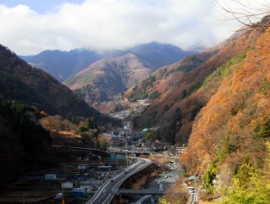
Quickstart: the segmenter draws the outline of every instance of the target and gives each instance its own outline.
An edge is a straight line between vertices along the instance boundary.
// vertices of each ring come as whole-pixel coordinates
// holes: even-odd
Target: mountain
[[[180,60],[184,57],[191,54],[197,52],[193,50],[189,51],[185,51],[178,47],[170,44],[163,44],[155,42],[151,42],[151,43],[139,45],[133,48],[128,49],[127,51],[130,51],[134,53],[140,58],[144,60],[150,64],[155,67],[155,69],[159,68],[163,66],[172,64]]]
[[[149,76],[152,72],[165,65],[178,61],[191,52],[186,52],[175,46],[153,42],[154,43],[144,44],[131,48],[124,52],[120,52],[104,58],[94,63],[74,76],[64,81],[63,83],[82,97],[87,103],[91,105],[95,102],[111,101],[115,95],[123,92],[134,85],[139,81]]]
[[[107,120],[111,120],[94,109],[87,104],[73,92],[50,75],[40,69],[34,68],[21,59],[7,48],[1,45],[0,46],[0,96],[10,100],[21,101],[40,110],[42,110],[51,115],[59,114],[65,117],[79,116],[84,117],[94,117],[97,122],[101,122]]]
[[[156,125],[160,126],[161,134],[170,142],[187,143],[190,134],[192,130],[192,125],[195,118],[201,108],[205,106],[216,87],[212,87],[207,94],[198,93],[198,96],[195,94],[203,84],[206,77],[211,74],[220,66],[230,60],[235,56],[240,54],[250,47],[253,42],[251,38],[246,39],[245,43],[241,42],[241,46],[236,46],[236,40],[243,40],[244,37],[238,34],[235,34],[229,39],[214,47],[186,57],[180,61],[172,65],[163,67],[154,72],[146,79],[142,81],[124,93],[124,96],[131,101],[136,101],[139,99],[147,99],[151,101],[150,105],[141,116],[134,120],[137,128],[147,127],[151,127]]]
[[[251,165],[256,165],[261,162],[264,157],[265,151],[265,143],[269,138],[270,134],[269,129],[269,106],[270,82],[268,53],[269,53],[270,36],[269,32],[260,32],[256,30],[249,30],[229,43],[222,51],[223,57],[233,52],[234,55],[219,66],[210,74],[205,77],[202,84],[193,96],[197,98],[204,96],[207,102],[198,113],[194,121],[192,131],[189,138],[187,153],[187,157],[183,157],[183,162],[187,167],[188,171],[193,171],[199,174],[206,171],[211,161],[215,166],[218,161],[219,172],[223,183],[228,185],[233,175],[228,173],[228,171],[235,172],[239,171],[240,166],[245,162]],[[187,164],[191,158],[193,161],[192,165]],[[218,55],[212,62],[218,61]]]
[[[165,66],[152,73],[149,77],[141,81],[133,87],[132,87],[127,91],[125,92],[125,96],[129,98],[130,101],[135,101],[146,98],[151,100],[153,103],[154,98],[150,96],[156,93],[157,97],[161,95],[166,93],[172,86],[177,85],[181,82],[181,78],[185,76],[189,72],[196,68],[202,64],[207,60],[218,52],[218,48],[214,48],[216,49],[211,49],[195,54],[186,57],[178,62],[168,66]]]
[[[161,68],[123,94],[130,100],[148,99],[151,105],[138,117],[133,120],[134,124],[137,129],[156,127],[157,131],[149,131],[148,137],[152,140],[157,139],[180,145],[188,145],[181,157],[181,163],[186,175],[196,175],[200,178],[202,187],[209,193],[218,191],[211,182],[218,179],[219,184],[231,186],[234,180],[244,188],[251,179],[253,172],[261,172],[267,162],[266,142],[270,140],[270,84],[269,61],[270,32],[246,29],[232,36],[217,46],[187,57],[173,65]],[[187,66],[191,65],[192,69]]]
[[[64,51],[56,50],[47,50],[42,52],[37,55],[29,56],[19,56],[33,66],[40,68],[50,74],[54,77],[61,82],[70,77],[71,77],[94,62],[102,58],[107,55],[100,54],[96,52],[84,49],[75,49],[68,52]]]
[[[151,72],[150,65],[148,65],[143,61],[135,55],[131,53],[127,53],[119,56],[109,57],[92,64],[92,65],[75,75],[75,76],[68,79],[63,82],[68,87],[73,90],[83,98],[90,104],[97,102],[108,101],[113,99],[114,95],[125,91],[129,87],[133,85],[140,80],[148,76]]]
[[[97,52],[82,48],[80,49],[75,49],[68,52],[67,51],[53,50],[46,50],[36,55],[26,56],[18,56],[33,66],[40,68],[50,74],[54,77],[61,82],[73,76],[93,63],[103,58],[108,56],[112,56],[126,53],[127,51],[136,53],[140,57],[148,62],[152,64],[157,68],[166,65],[171,64],[177,61],[188,54],[196,52],[197,51],[185,51],[175,46],[168,44],[162,44],[155,42],[147,44],[142,44],[135,47],[124,50],[114,50],[105,52],[101,54]]]

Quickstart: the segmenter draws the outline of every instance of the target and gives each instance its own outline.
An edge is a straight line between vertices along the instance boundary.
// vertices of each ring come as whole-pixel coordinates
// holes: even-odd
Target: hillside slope
[[[248,50],[255,42],[258,36],[256,33],[247,32],[245,33],[239,33],[234,35],[226,41],[213,48],[185,58],[180,62],[169,68],[164,68],[159,70],[154,73],[147,79],[143,81],[124,94],[131,100],[141,98],[146,98],[151,99],[151,105],[145,110],[143,114],[134,120],[134,124],[136,128],[159,126],[159,130],[157,134],[158,139],[162,139],[172,143],[185,143],[188,141],[192,128],[193,121],[201,108],[205,106],[216,91],[218,86],[216,85],[210,87],[207,92],[202,92],[200,88],[204,82],[205,78],[213,72],[219,67],[229,61],[234,57]],[[174,82],[165,78],[170,79],[174,78]],[[163,77],[157,77],[160,73]],[[154,92],[156,97],[152,98]]]
[[[187,151],[183,158],[184,163],[187,167],[188,171],[200,174],[206,170],[210,162],[219,163],[218,167],[221,178],[224,183],[228,182],[232,176],[232,172],[237,172],[239,167],[244,162],[261,167],[262,163],[261,161],[265,152],[265,142],[270,138],[270,127],[269,123],[270,113],[269,101],[270,91],[269,56],[270,32],[262,33],[257,33],[257,31],[253,31],[248,35],[253,37],[255,41],[252,47],[229,63],[226,64],[218,69],[207,78],[204,84],[199,91],[207,93],[209,88],[215,86],[215,90],[206,106],[202,108],[195,121],[189,141]],[[236,44],[236,46],[241,46],[241,44]]]
[[[165,67],[157,71],[124,94],[131,100],[141,98],[150,98],[153,92],[159,92],[152,100],[150,105],[141,116],[134,118],[134,124],[138,129],[154,127],[158,127],[157,132],[150,131],[147,138],[153,140],[158,139],[181,145],[185,143],[187,147],[181,158],[181,163],[187,175],[196,175],[201,176],[203,186],[210,194],[214,189],[212,181],[219,174],[218,180],[220,184],[231,185],[233,176],[243,183],[247,181],[254,170],[263,167],[266,150],[265,142],[270,140],[270,77],[269,70],[270,62],[269,58],[270,32],[260,32],[256,30],[247,30],[238,33],[211,50],[206,58],[196,65],[194,69],[188,72],[181,71],[185,66],[184,62],[187,58],[169,68]],[[197,57],[208,51],[204,51],[191,57]],[[170,74],[177,75],[174,79]],[[171,79],[166,82],[166,78]],[[247,179],[242,182],[242,178]]]
[[[125,55],[121,55],[118,57],[107,58],[99,61],[93,64],[79,73],[63,82],[64,84],[77,93],[89,103],[107,101],[113,98],[114,95],[122,92],[126,90],[126,88],[131,86],[141,79],[147,77],[151,72],[150,68],[135,55],[131,53],[126,53]]]
[[[56,165],[59,158],[57,158],[50,146],[52,139],[49,132],[42,128],[36,121],[40,117],[39,111],[22,103],[6,100],[0,97],[0,149],[1,147],[0,156],[1,157],[0,164],[1,165],[0,172],[0,177],[1,181],[0,188],[2,188],[10,182],[19,177],[23,172],[40,168],[49,168]]]
[[[108,118],[102,115],[97,111],[89,106],[80,98],[68,88],[60,83],[53,77],[42,70],[41,69],[33,68],[24,61],[19,58],[7,48],[1,45],[0,46],[0,96],[10,100],[22,101],[29,105],[37,107],[39,110],[43,110],[49,114],[55,115],[56,113],[66,117],[78,116],[87,117],[94,117],[98,121],[107,120]]]
[[[100,102],[112,100],[115,95],[123,92],[134,85],[139,81],[146,78],[154,71],[162,66],[176,62],[192,52],[186,52],[173,45],[161,44],[153,42],[154,43],[144,44],[128,49],[125,51],[120,51],[108,57],[106,57],[94,63],[74,76],[64,81],[63,83],[73,90],[83,98],[84,98],[87,103],[91,105],[95,102],[99,103]]]
[[[218,48],[214,48],[216,49],[206,50],[200,53],[194,54],[186,57],[180,61],[171,65],[163,67],[154,72],[146,79],[141,81],[133,87],[132,87],[127,91],[125,93],[126,97],[128,97],[130,101],[136,101],[143,98],[147,98],[154,102],[153,99],[157,98],[161,95],[166,93],[171,87],[180,83],[182,78],[189,72],[196,68],[202,64],[218,52]],[[152,97],[153,93],[157,97]]]

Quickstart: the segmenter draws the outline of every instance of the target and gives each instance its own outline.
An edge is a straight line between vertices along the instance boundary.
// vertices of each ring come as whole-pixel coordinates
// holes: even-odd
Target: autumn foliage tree
[[[246,32],[243,38],[249,39],[253,38],[253,42],[243,55],[236,56],[218,68],[206,78],[201,89],[201,94],[212,92],[208,102],[197,115],[194,122],[187,149],[182,156],[182,163],[186,168],[188,174],[207,175],[211,170],[211,164],[215,163],[215,175],[219,175],[221,184],[231,185],[238,176],[242,178],[237,181],[245,181],[249,182],[248,178],[257,170],[262,168],[264,155],[266,154],[265,142],[270,140],[269,127],[270,107],[269,98],[270,94],[269,83],[270,79],[269,68],[270,63],[269,58],[269,44],[270,32],[261,33],[255,29]],[[211,184],[214,178],[213,173],[204,179],[206,189],[208,184]],[[240,41],[236,40],[235,46],[241,46]],[[255,199],[257,192],[249,195]],[[218,88],[210,89],[210,85]],[[210,185],[210,190],[215,191]],[[258,185],[254,183],[253,186]]]
[[[267,155],[264,161],[265,161],[264,168],[261,170],[256,169],[251,165],[245,162],[240,166],[239,171],[236,175],[233,180],[233,185],[220,191],[223,193],[222,200],[218,204],[232,204],[230,203],[239,204],[245,203],[254,204],[268,204],[270,199],[270,187],[267,181],[270,180],[269,172],[270,166],[270,143],[268,142],[266,143],[267,151]]]

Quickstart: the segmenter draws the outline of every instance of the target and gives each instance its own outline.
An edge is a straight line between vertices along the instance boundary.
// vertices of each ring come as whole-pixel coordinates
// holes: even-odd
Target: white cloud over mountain
[[[85,47],[99,50],[110,49],[120,49],[143,43],[154,41],[173,44],[184,49],[195,43],[199,42],[206,46],[211,46],[229,37],[240,26],[235,22],[227,24],[223,24],[215,18],[220,18],[220,9],[210,0],[122,0],[85,0],[82,4],[68,3],[60,4],[45,13],[41,14],[31,10],[29,6],[21,4],[14,7],[8,7],[0,3],[0,23],[1,27],[0,38],[0,43],[8,47],[16,53],[21,55],[36,54],[46,49],[53,49],[68,50],[76,48]]]

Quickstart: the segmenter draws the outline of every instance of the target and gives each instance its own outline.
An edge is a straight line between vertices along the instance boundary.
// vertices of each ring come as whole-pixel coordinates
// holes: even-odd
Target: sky
[[[241,25],[235,21],[225,23],[219,20],[221,16],[220,8],[216,5],[215,1],[221,2],[223,0],[44,0],[40,1],[34,0],[0,0],[0,24],[1,28],[0,37],[0,44],[7,47],[18,55],[32,55],[37,54],[45,50],[57,50],[67,51],[78,48],[86,48],[98,51],[102,51],[114,49],[123,49],[144,43],[156,42],[173,44],[185,50],[197,44],[209,47],[216,45],[231,36]],[[226,0],[226,5],[231,5],[232,0]]]

